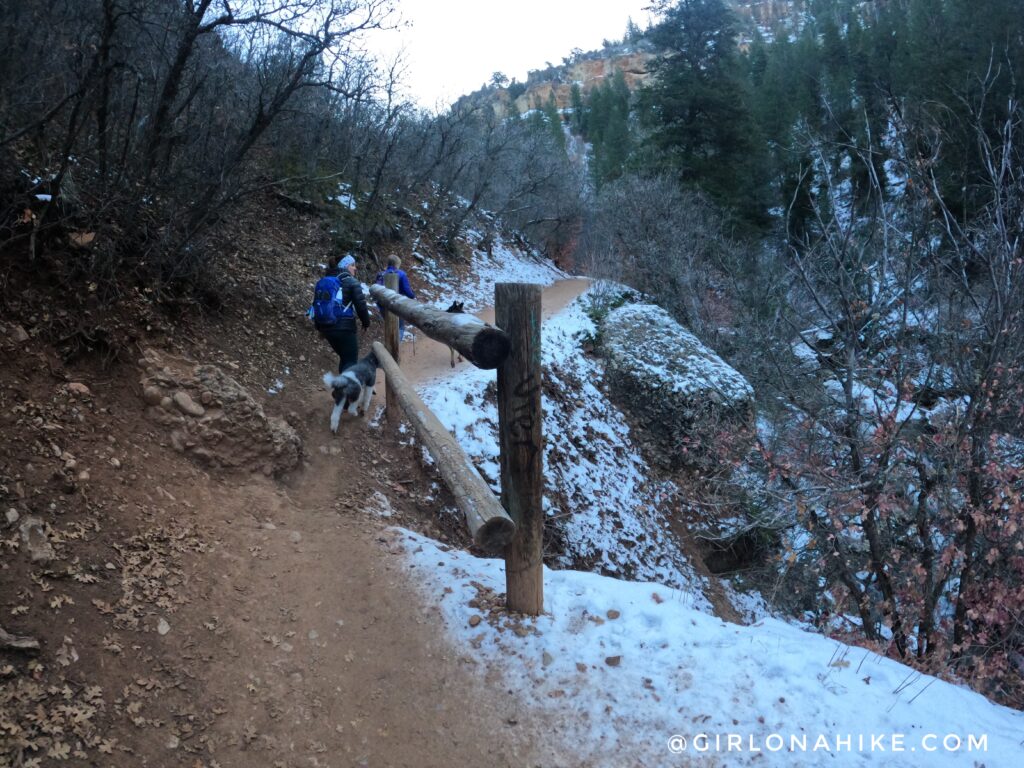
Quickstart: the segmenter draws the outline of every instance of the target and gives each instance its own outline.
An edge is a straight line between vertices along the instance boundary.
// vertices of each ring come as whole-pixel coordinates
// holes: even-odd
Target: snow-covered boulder
[[[735,455],[746,448],[753,433],[754,403],[753,389],[746,379],[673,319],[665,310],[653,305],[628,305],[609,312],[602,325],[602,344],[607,362],[606,377],[612,397],[637,418],[648,437],[648,451],[657,463],[669,469],[705,466],[725,456]]]

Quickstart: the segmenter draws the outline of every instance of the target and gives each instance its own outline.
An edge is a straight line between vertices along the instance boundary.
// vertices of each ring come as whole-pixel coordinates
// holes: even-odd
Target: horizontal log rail
[[[487,552],[494,553],[501,551],[511,539],[515,531],[515,524],[474,467],[460,445],[421,400],[385,347],[378,342],[374,342],[373,350],[386,376],[387,386],[394,394],[394,398],[414,427],[417,435],[432,456],[444,481],[451,491],[460,510],[464,515],[475,544]]]
[[[478,368],[486,370],[495,369],[508,357],[511,347],[510,339],[504,331],[489,324],[470,314],[460,313],[450,313],[405,297],[394,291],[379,285],[369,287],[372,298],[383,307],[416,327],[429,337],[454,349]]]

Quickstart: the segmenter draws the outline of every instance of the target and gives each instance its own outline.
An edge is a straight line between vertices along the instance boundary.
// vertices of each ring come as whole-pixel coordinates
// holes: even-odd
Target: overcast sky
[[[462,95],[477,89],[497,70],[524,82],[528,70],[544,68],[546,62],[557,64],[575,48],[590,50],[599,48],[604,39],[617,40],[622,38],[629,18],[645,29],[650,17],[645,9],[651,0],[398,0],[398,13],[409,26],[376,35],[370,47],[391,58],[401,47],[405,50],[407,91],[424,107],[446,106]]]

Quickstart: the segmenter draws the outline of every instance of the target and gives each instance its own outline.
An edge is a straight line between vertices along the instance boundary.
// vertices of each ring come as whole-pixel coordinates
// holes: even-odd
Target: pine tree
[[[631,43],[640,39],[643,35],[643,34],[638,25],[633,21],[631,17],[628,17],[625,33],[623,41],[626,43]]]
[[[565,136],[562,124],[561,116],[556,103],[553,89],[549,94],[544,106],[544,112],[545,122],[556,144],[564,150],[565,146]]]
[[[572,117],[571,121],[572,129],[577,133],[583,133],[584,114],[585,110],[581,89],[578,83],[574,82],[571,87],[570,95],[572,112]]]
[[[749,96],[744,83],[744,64],[740,61],[736,45],[737,21],[722,0],[680,0],[666,12],[664,20],[649,32],[650,40],[669,52],[656,61],[654,83],[643,91],[643,118],[650,131],[645,161],[654,170],[673,169],[687,185],[702,188],[720,203],[737,210],[748,221],[762,223],[765,219],[763,193],[763,146],[749,108]]]

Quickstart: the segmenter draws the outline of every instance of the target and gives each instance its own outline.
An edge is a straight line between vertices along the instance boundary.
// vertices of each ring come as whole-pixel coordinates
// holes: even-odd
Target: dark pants
[[[359,352],[357,330],[345,330],[333,328],[320,330],[321,335],[325,338],[339,358],[339,373],[357,362]]]

